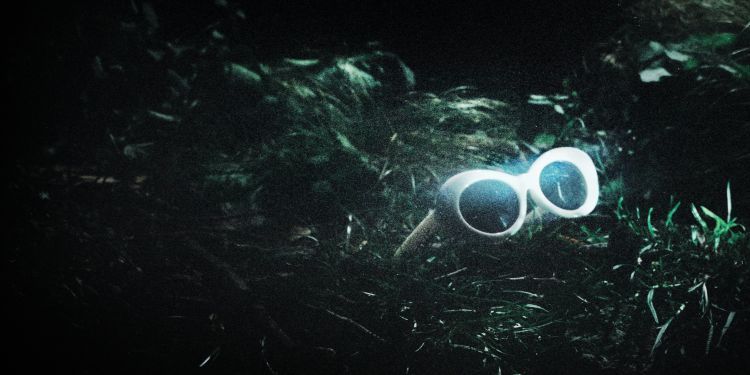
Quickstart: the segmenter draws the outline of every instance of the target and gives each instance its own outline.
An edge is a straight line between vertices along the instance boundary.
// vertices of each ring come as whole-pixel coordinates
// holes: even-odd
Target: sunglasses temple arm
[[[438,225],[435,216],[434,210],[430,210],[427,215],[409,235],[394,253],[393,257],[397,259],[401,257],[404,253],[411,252],[415,250],[423,244],[432,235],[436,232]]]

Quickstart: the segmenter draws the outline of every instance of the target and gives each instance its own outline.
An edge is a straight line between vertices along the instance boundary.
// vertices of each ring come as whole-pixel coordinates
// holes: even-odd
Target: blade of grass
[[[617,202],[617,206],[615,210],[615,214],[618,220],[622,220],[625,216],[623,204],[624,198],[623,196],[620,196]]]
[[[702,312],[702,316],[706,315],[707,310],[709,307],[709,302],[708,291],[706,286],[706,282],[703,282],[703,284],[701,290],[701,298],[700,305]]]
[[[701,209],[705,215],[709,217],[715,221],[715,224],[714,233],[720,235],[727,226],[725,221],[716,214],[711,211],[707,208],[701,205]]]
[[[727,185],[726,191],[727,205],[727,220],[725,221],[730,222],[731,220],[731,213],[732,207],[731,196],[730,183],[728,180]]]
[[[549,312],[548,310],[538,305],[529,303],[527,304],[525,304],[524,307],[540,310],[545,312]]]
[[[736,314],[736,311],[731,311],[728,315],[725,323],[722,329],[718,340],[716,346],[720,346],[723,338],[732,323],[734,318]]]
[[[673,316],[664,323],[660,328],[658,333],[656,337],[649,356],[653,357],[655,351],[662,343],[664,334],[673,320],[677,317],[685,310],[686,304],[682,303]]]
[[[709,319],[709,329],[707,335],[707,339],[706,341],[704,355],[708,355],[710,352],[711,343],[713,339],[715,329],[715,325],[714,324],[713,319]]]
[[[677,210],[680,206],[681,202],[677,202],[675,206],[671,208],[668,214],[665,223],[665,227],[669,227],[673,225],[673,217]]]
[[[696,290],[701,287],[704,283],[706,281],[701,281],[690,288],[688,289],[688,293],[692,292]]]
[[[648,212],[647,219],[647,228],[649,233],[652,238],[657,236],[656,235],[656,228],[652,225],[652,221],[653,207],[651,207]]]
[[[675,318],[673,317],[668,320],[661,326],[659,331],[656,337],[649,356],[653,357],[655,350],[662,344],[662,340],[665,333],[667,329],[673,320]]]
[[[651,288],[648,293],[647,296],[647,304],[652,315],[657,325],[659,324],[659,321],[657,313],[653,304],[653,300],[655,289],[656,288]]]
[[[704,220],[702,218],[698,212],[697,209],[694,204],[691,204],[691,211],[696,220],[701,227],[703,229],[704,233],[708,231],[708,226]]]

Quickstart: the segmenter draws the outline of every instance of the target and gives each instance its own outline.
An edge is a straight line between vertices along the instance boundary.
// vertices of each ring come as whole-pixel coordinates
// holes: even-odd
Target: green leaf
[[[691,57],[687,55],[675,50],[670,50],[668,49],[664,51],[666,56],[671,59],[676,61],[683,62],[687,62]]]
[[[557,138],[553,134],[547,133],[539,133],[534,139],[534,146],[539,147],[537,148],[547,149],[553,146]]]
[[[250,85],[255,85],[261,82],[261,76],[257,73],[241,65],[234,63],[229,63],[226,69],[227,73],[233,78],[237,80]]]
[[[645,62],[653,59],[658,56],[664,51],[664,47],[661,43],[654,41],[650,41],[647,47],[642,48],[639,57],[639,62]]]
[[[672,76],[672,74],[663,67],[657,67],[655,68],[651,68],[642,70],[639,74],[641,81],[645,83],[658,82],[664,77]]]

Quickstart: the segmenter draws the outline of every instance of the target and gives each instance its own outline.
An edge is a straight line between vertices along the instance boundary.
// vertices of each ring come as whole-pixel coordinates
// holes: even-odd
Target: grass
[[[674,224],[673,218],[680,205],[676,203],[663,221],[652,220],[652,208],[644,221],[637,209],[635,213],[625,211],[619,205],[616,215],[634,236],[642,239],[642,245],[633,262],[615,265],[613,269],[627,277],[635,292],[634,296],[643,298],[657,330],[649,355],[656,358],[655,365],[664,368],[679,358],[691,355],[707,356],[714,350],[725,351],[714,335],[721,325],[728,327],[727,322],[733,321],[737,309],[745,309],[747,299],[745,282],[748,247],[747,239],[743,228],[726,225],[726,221],[711,213],[718,226],[711,230],[692,205],[691,209],[696,224],[690,226]],[[730,190],[727,185],[727,221],[732,222]],[[723,289],[727,285],[734,285],[729,289]]]
[[[118,43],[146,43],[134,61],[106,48],[95,58],[84,105],[94,142],[69,152],[78,158],[48,160],[48,165],[16,165],[19,176],[10,187],[13,198],[29,203],[12,253],[15,295],[29,312],[60,310],[48,327],[83,343],[83,350],[102,360],[93,367],[139,370],[289,373],[312,371],[335,373],[550,373],[571,372],[666,373],[690,370],[738,372],[747,361],[749,241],[737,214],[748,208],[746,192],[723,189],[721,205],[707,193],[731,176],[733,186],[747,186],[740,165],[748,148],[721,137],[706,148],[704,119],[715,120],[733,130],[747,131],[739,100],[705,105],[718,92],[733,94],[745,90],[743,33],[695,33],[659,44],[633,43],[615,74],[637,83],[646,60],[639,62],[640,46],[656,46],[647,62],[671,69],[672,78],[625,87],[619,81],[593,88],[568,79],[557,93],[532,93],[524,104],[507,102],[463,86],[436,93],[414,91],[417,77],[396,55],[375,49],[346,55],[310,54],[260,62],[227,32],[239,18],[232,16],[177,44],[136,27],[115,35]],[[591,216],[577,221],[559,220],[531,226],[504,243],[488,243],[439,233],[420,252],[399,265],[391,261],[392,252],[433,205],[436,190],[449,175],[471,168],[524,169],[540,152],[561,145],[581,147],[594,157],[602,184],[601,206]],[[609,91],[639,98],[639,102],[613,105],[593,93]],[[520,122],[522,111],[536,111],[544,124],[534,128]],[[692,178],[686,168],[733,161]],[[669,159],[685,139],[693,149],[680,160]],[[30,303],[32,290],[46,292],[43,304]],[[663,93],[681,93],[660,112]],[[670,142],[670,127],[680,127],[682,137]],[[94,345],[104,336],[118,345]]]

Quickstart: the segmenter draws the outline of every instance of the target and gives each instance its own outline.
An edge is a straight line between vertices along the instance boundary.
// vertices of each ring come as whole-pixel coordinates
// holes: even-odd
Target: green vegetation
[[[611,43],[579,77],[564,81],[558,93],[529,93],[527,101],[514,104],[464,86],[435,93],[414,91],[419,78],[396,55],[375,48],[338,55],[317,52],[260,62],[231,30],[244,13],[219,1],[224,17],[200,34],[172,41],[154,33],[153,10],[138,12],[112,32],[111,47],[93,55],[82,107],[89,144],[66,138],[65,152],[33,165],[17,161],[11,196],[29,204],[19,214],[18,242],[11,251],[13,288],[27,310],[50,305],[59,313],[51,322],[85,343],[83,349],[112,360],[107,364],[137,370],[293,373],[595,373],[610,370],[621,373],[700,371],[742,372],[750,357],[750,242],[744,225],[750,204],[749,182],[745,164],[750,151],[750,121],[747,117],[749,32],[746,25],[721,31],[696,27],[683,35],[669,32],[663,41],[623,28],[624,43]],[[520,169],[542,151],[562,145],[579,147],[591,154],[601,175],[601,205],[590,217],[531,226],[506,242],[488,243],[439,235],[401,265],[390,261],[393,251],[427,212],[442,181],[456,172],[479,167]],[[544,121],[534,128],[521,121],[523,111],[532,111]],[[97,338],[105,336],[124,346],[98,349]],[[37,307],[29,290],[42,290],[47,302]],[[645,17],[642,3],[632,10]]]

